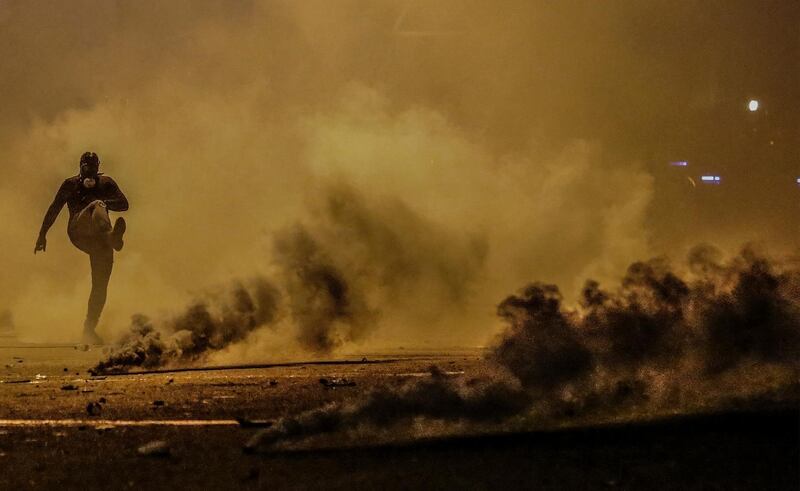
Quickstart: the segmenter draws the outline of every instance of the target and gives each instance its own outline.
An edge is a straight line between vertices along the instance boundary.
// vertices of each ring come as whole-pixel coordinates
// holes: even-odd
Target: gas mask
[[[98,177],[99,175],[98,168],[93,166],[83,164],[85,165],[81,165],[80,172],[81,183],[85,189],[93,189],[97,184]]]

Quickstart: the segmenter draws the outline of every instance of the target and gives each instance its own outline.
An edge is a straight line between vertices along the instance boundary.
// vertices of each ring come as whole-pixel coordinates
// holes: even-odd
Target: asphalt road
[[[432,434],[423,440],[394,432],[347,441],[343,447],[335,442],[254,454],[244,453],[243,445],[257,429],[240,427],[235,418],[270,420],[328,402],[350,400],[377,384],[396,383],[424,375],[432,363],[455,376],[479,371],[482,363],[478,352],[393,354],[389,356],[368,355],[369,360],[403,359],[399,361],[372,364],[322,365],[98,377],[90,377],[86,370],[102,355],[98,350],[82,351],[69,347],[29,347],[0,347],[0,489],[376,489],[485,489],[502,487],[520,489],[800,489],[800,418],[793,408],[710,415],[599,428],[475,435],[467,429],[456,435]],[[330,390],[318,382],[320,378],[346,377],[357,385]],[[164,441],[165,447],[151,455],[141,455],[138,449],[152,441]]]

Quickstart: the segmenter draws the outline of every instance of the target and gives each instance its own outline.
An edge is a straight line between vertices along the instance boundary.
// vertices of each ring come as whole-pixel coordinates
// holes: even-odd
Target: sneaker
[[[124,245],[123,236],[127,228],[125,219],[123,217],[119,217],[115,222],[113,229],[110,235],[110,243],[115,251],[121,251]]]

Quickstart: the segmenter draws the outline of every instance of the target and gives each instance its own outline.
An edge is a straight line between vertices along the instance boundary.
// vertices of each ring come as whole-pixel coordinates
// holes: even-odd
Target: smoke
[[[134,315],[129,331],[114,347],[109,357],[98,365],[97,370],[121,370],[136,366],[145,368],[204,360],[261,330],[278,331],[292,338],[299,350],[319,355],[328,354],[342,345],[365,341],[380,322],[390,318],[420,322],[431,321],[450,312],[459,312],[469,300],[469,290],[478,279],[486,252],[478,239],[451,231],[417,215],[401,201],[395,199],[369,200],[347,185],[339,184],[320,188],[308,219],[275,231],[269,253],[270,266],[252,280],[234,282],[231,287],[219,289],[191,302],[184,312],[153,321],[141,314]],[[448,306],[434,315],[425,305]],[[276,350],[275,345],[264,345],[261,357]]]
[[[468,420],[479,422],[497,422],[519,413],[528,405],[527,395],[518,384],[500,378],[494,379],[485,378],[466,381],[449,377],[435,366],[430,368],[430,377],[425,380],[406,383],[397,388],[380,387],[372,391],[364,398],[353,402],[333,403],[301,413],[296,416],[284,418],[268,430],[258,434],[248,443],[247,448],[252,450],[276,444],[284,440],[301,438],[368,425],[380,427],[393,426],[422,417],[447,421]]]
[[[448,224],[435,221],[417,212],[403,200],[393,197],[375,197],[358,191],[352,186],[340,182],[322,187],[308,205],[311,211],[307,220],[277,232],[274,237],[271,258],[292,302],[291,309],[301,331],[316,341],[306,344],[318,352],[328,351],[346,341],[361,338],[379,324],[385,330],[390,324],[413,332],[414,327],[441,323],[464,312],[481,280],[486,258],[486,239],[474,233],[465,233]],[[330,332],[329,323],[338,319],[346,321],[352,332],[339,337],[339,341],[320,334]],[[323,298],[318,291],[327,292]]]
[[[594,281],[588,281],[583,289],[579,307],[571,309],[564,306],[557,288],[552,285],[532,284],[502,302],[497,312],[510,324],[490,358],[508,369],[538,396],[550,399],[568,394],[577,402],[604,387],[640,387],[648,397],[657,398],[675,390],[705,392],[707,401],[719,395],[712,387],[725,373],[739,369],[764,370],[774,367],[791,372],[797,369],[800,351],[800,294],[797,269],[780,263],[748,249],[723,264],[711,258],[720,255],[706,245],[691,251],[685,272],[676,271],[663,258],[631,264],[617,291],[605,291]],[[650,379],[667,373],[672,380],[670,387],[656,387]],[[687,378],[697,378],[688,388]],[[741,390],[751,390],[742,383]]]
[[[557,286],[534,282],[500,303],[497,314],[508,324],[486,360],[495,368],[473,380],[446,378],[435,368],[428,380],[410,382],[398,388],[380,387],[357,401],[332,404],[280,420],[274,427],[257,434],[247,446],[252,449],[266,448],[283,442],[345,429],[351,432],[363,427],[391,428],[419,417],[430,420],[481,422],[506,420],[513,416],[529,416],[539,423],[577,416],[615,418],[633,413],[638,417],[668,412],[705,410],[763,395],[776,387],[786,395],[786,387],[796,383],[800,368],[800,270],[772,261],[748,249],[725,263],[715,262],[713,249],[702,247],[691,251],[685,272],[674,271],[663,258],[631,264],[618,289],[604,291],[596,281],[588,280],[576,308],[566,308]],[[770,385],[764,385],[764,372],[773,378]]]
[[[13,316],[12,312],[9,310],[0,311],[0,332],[12,332],[14,327]]]
[[[114,177],[131,200],[127,248],[118,256],[99,333],[108,339],[121,335],[132,313],[180,310],[199,286],[220,284],[264,270],[273,279],[270,247],[276,232],[299,223],[314,228],[312,202],[321,187],[342,182],[352,187],[386,224],[370,230],[383,237],[395,260],[382,274],[430,278],[394,284],[397,302],[379,301],[381,313],[369,338],[376,346],[482,344],[496,299],[531,277],[562,286],[569,301],[584,277],[615,281],[632,257],[647,257],[663,223],[647,221],[657,197],[652,164],[676,138],[670,130],[705,116],[669,102],[701,94],[727,96],[713,81],[738,78],[706,62],[708,51],[683,49],[684,29],[699,33],[714,46],[729,46],[724,34],[742,29],[704,29],[707,17],[674,5],[598,7],[589,1],[577,17],[572,7],[518,1],[500,10],[487,3],[392,1],[374,5],[348,0],[331,7],[325,2],[252,1],[231,5],[224,2],[101,2],[83,0],[71,5],[6,1],[1,16],[5,69],[0,85],[12,97],[0,119],[1,156],[6,178],[0,181],[0,239],[7,254],[0,285],[0,307],[13,310],[18,334],[25,340],[68,341],[79,335],[88,288],[88,260],[65,239],[63,216],[50,233],[48,253],[34,257],[31,253],[43,212],[62,179],[76,172],[78,155],[91,148],[101,156],[103,171]],[[660,33],[667,22],[677,35],[632,41],[629,32],[657,19]],[[721,243],[739,242],[753,227],[743,218]],[[683,216],[667,216],[684,231],[669,238],[694,237]],[[730,27],[753,16],[741,7],[725,21]],[[405,227],[407,215],[426,225],[427,237]],[[741,54],[756,43],[735,43],[732,58],[765,59]],[[720,199],[733,210],[747,200]],[[685,77],[686,65],[696,77]]]
[[[289,307],[292,317],[297,324],[299,340],[303,345],[318,353],[326,353],[342,343],[361,338],[369,328],[373,316],[360,291],[353,288],[344,278],[341,272],[305,229],[296,228],[286,232],[275,241],[276,259],[282,267],[290,303]]]
[[[724,17],[713,4],[675,6],[673,2],[569,5],[513,0],[499,8],[491,2],[455,1],[320,2],[251,1],[133,2],[87,0],[30,2],[6,0],[0,10],[0,54],[6,62],[0,86],[10,96],[0,118],[0,151],[5,177],[0,183],[0,235],[5,261],[0,279],[0,309],[13,311],[16,334],[27,341],[69,341],[79,336],[89,287],[88,260],[64,238],[64,215],[50,233],[47,254],[30,254],[45,209],[62,179],[75,173],[79,154],[92,149],[131,200],[126,248],[117,258],[99,334],[108,339],[122,337],[132,313],[148,312],[155,329],[193,303],[196,289],[261,275],[282,292],[279,320],[212,355],[266,360],[282,352],[272,334],[286,331],[300,349],[320,353],[368,342],[375,347],[476,345],[485,342],[497,299],[532,278],[562,287],[566,303],[572,303],[584,278],[615,283],[629,262],[706,234],[725,247],[758,237],[779,248],[796,243],[792,186],[750,185],[726,195],[728,179],[711,197],[685,185],[673,194],[661,165],[675,158],[726,163],[753,179],[795,165],[794,147],[784,145],[794,130],[782,107],[795,107],[796,84],[782,82],[800,57],[794,55],[797,5],[762,9],[742,2],[727,6]],[[769,146],[741,137],[755,120],[730,114],[751,82],[773,95],[762,100],[781,132]],[[277,246],[280,235],[289,249],[312,243],[308,258]],[[720,223],[720,210],[738,219]]]
[[[263,279],[257,278],[246,282],[237,282],[229,288],[197,298],[185,311],[155,322],[146,316],[139,314],[133,316],[129,331],[111,351],[108,357],[94,367],[93,372],[125,371],[132,367],[154,368],[179,363],[189,363],[204,359],[212,353],[223,349],[233,343],[244,340],[253,330],[274,322],[278,315],[279,292]]]

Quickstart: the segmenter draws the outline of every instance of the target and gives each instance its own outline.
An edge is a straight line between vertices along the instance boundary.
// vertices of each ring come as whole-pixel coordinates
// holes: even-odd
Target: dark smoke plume
[[[235,283],[230,289],[196,300],[183,312],[175,316],[155,322],[143,315],[138,314],[133,317],[130,330],[112,351],[109,356],[94,368],[94,372],[115,371],[125,371],[132,367],[153,368],[172,364],[198,361],[209,354],[246,338],[253,330],[273,322],[278,314],[279,296],[278,290],[264,279],[257,278],[246,282]]]
[[[239,283],[195,301],[180,314],[155,321],[141,314],[134,315],[128,332],[112,350],[109,356],[95,367],[95,371],[121,371],[136,367],[151,368],[201,361],[212,353],[244,340],[256,329],[273,327],[280,317],[287,315],[295,329],[296,339],[300,346],[315,353],[326,353],[343,343],[361,339],[372,325],[369,321],[374,317],[359,289],[347,279],[302,227],[299,226],[278,236],[275,242],[279,266],[284,280],[279,288],[261,275],[246,283]]]
[[[414,324],[458,310],[467,300],[470,287],[482,266],[485,248],[480,241],[470,237],[460,237],[422,218],[399,200],[368,200],[349,186],[335,185],[323,188],[308,220],[280,230],[272,236],[272,274],[253,280],[247,288],[239,284],[193,303],[182,313],[166,319],[153,320],[137,314],[125,338],[97,368],[119,370],[137,366],[149,368],[171,364],[193,362],[243,339],[255,329],[274,327],[277,318],[286,320],[299,347],[314,354],[325,354],[345,344],[364,340],[382,318],[394,316]]]
[[[397,389],[381,387],[357,402],[330,405],[279,421],[275,427],[259,433],[247,446],[257,450],[284,441],[342,429],[365,426],[387,428],[415,417],[451,421],[496,421],[515,415],[530,415],[542,421],[568,416],[599,414],[615,418],[636,407],[639,415],[705,409],[764,394],[768,390],[754,382],[762,370],[777,374],[786,386],[796,383],[800,361],[800,271],[777,263],[748,250],[724,264],[717,261],[711,248],[699,248],[690,253],[688,273],[680,275],[661,259],[631,264],[617,291],[604,291],[597,282],[587,281],[577,308],[564,307],[558,287],[534,282],[502,302],[497,313],[508,325],[487,360],[496,367],[494,373],[469,382],[442,378],[435,370],[430,380],[412,383]],[[463,390],[471,384],[481,390]],[[729,384],[728,374],[736,380]]]
[[[342,404],[334,403],[293,416],[281,419],[276,425],[254,436],[245,448],[253,450],[289,439],[295,439],[367,425],[382,427],[394,425],[421,417],[447,421],[468,420],[478,422],[498,422],[519,413],[529,405],[528,396],[517,383],[504,377],[472,379],[467,381],[446,376],[438,367],[432,366],[429,379],[405,383],[400,388],[378,387],[361,400]]]
[[[305,228],[297,226],[279,235],[275,241],[276,262],[282,271],[291,315],[297,328],[297,337],[302,346],[316,353],[325,353],[344,343],[362,338],[370,327],[374,326],[374,313],[368,306],[362,292],[346,279],[341,271]]]

